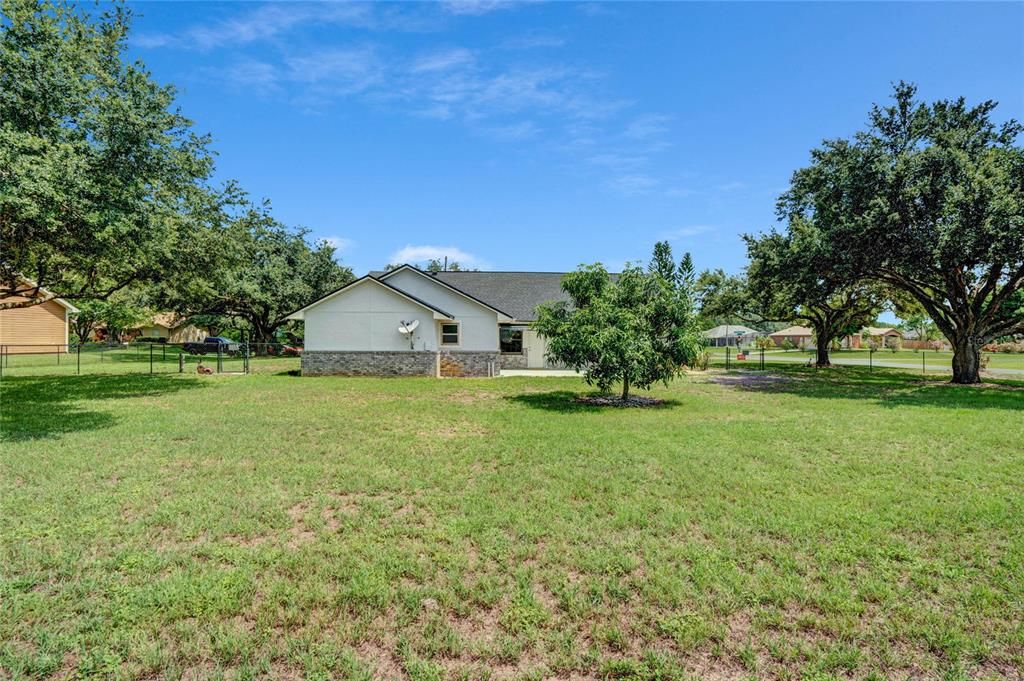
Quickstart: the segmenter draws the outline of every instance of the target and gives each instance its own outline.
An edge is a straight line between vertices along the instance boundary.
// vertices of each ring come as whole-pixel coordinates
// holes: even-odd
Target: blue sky
[[[360,274],[394,261],[420,261],[443,253],[481,269],[564,271],[595,260],[617,269],[625,260],[648,259],[654,241],[668,238],[677,252],[691,251],[698,266],[740,271],[746,259],[738,234],[763,230],[774,223],[774,200],[814,146],[827,137],[846,136],[863,126],[870,104],[886,99],[894,80],[916,81],[924,98],[998,99],[998,118],[1024,118],[1024,4],[931,3],[509,4],[481,1],[432,4],[374,4],[138,3],[130,51],[146,63],[159,81],[178,85],[182,110],[215,139],[219,178],[236,178],[255,197],[271,198],[277,217],[337,243],[341,259]]]

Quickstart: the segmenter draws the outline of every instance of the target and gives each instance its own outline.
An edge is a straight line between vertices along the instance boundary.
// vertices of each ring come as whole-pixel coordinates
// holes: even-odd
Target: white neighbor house
[[[302,375],[379,375],[496,376],[503,368],[542,368],[547,366],[544,343],[529,326],[536,318],[535,308],[542,302],[567,299],[561,288],[562,273],[512,272],[450,272],[428,273],[407,264],[387,272],[371,273],[293,313],[288,318],[305,322],[305,340],[302,361]],[[401,331],[416,325],[411,334]]]

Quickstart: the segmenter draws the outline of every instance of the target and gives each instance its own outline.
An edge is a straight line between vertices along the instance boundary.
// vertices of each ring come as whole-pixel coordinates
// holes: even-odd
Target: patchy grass
[[[650,394],[666,401],[659,409],[606,409],[575,401],[588,390],[578,379],[431,380],[305,379],[286,375],[292,364],[267,362],[264,374],[244,377],[154,376],[4,377],[1,385],[3,440],[0,453],[0,678],[56,678],[93,675],[120,678],[615,678],[1019,678],[1024,664],[1024,487],[1024,392],[1012,384],[966,389],[892,372],[790,368],[769,379],[722,373],[686,378]]]

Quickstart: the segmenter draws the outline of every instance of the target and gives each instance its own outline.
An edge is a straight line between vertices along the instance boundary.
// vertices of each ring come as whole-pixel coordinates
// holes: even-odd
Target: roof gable
[[[512,321],[515,317],[486,299],[482,299],[442,278],[438,275],[449,273],[428,273],[408,264],[404,264],[396,268],[378,275],[377,279],[384,282],[389,278],[402,272],[411,272],[434,284],[454,293],[497,314],[500,321]],[[481,274],[491,274],[489,273],[477,273]]]
[[[366,275],[357,279],[286,316],[290,320],[303,320],[306,311],[338,296],[364,283],[371,283],[386,289],[434,313],[435,319],[454,319],[453,315],[421,299],[370,275]]]

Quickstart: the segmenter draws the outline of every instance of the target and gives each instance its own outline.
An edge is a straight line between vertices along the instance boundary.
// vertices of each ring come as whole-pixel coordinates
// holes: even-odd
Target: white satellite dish
[[[414,349],[414,338],[413,334],[419,324],[419,320],[413,320],[410,322],[400,321],[399,332],[409,338],[410,345],[410,349]]]

